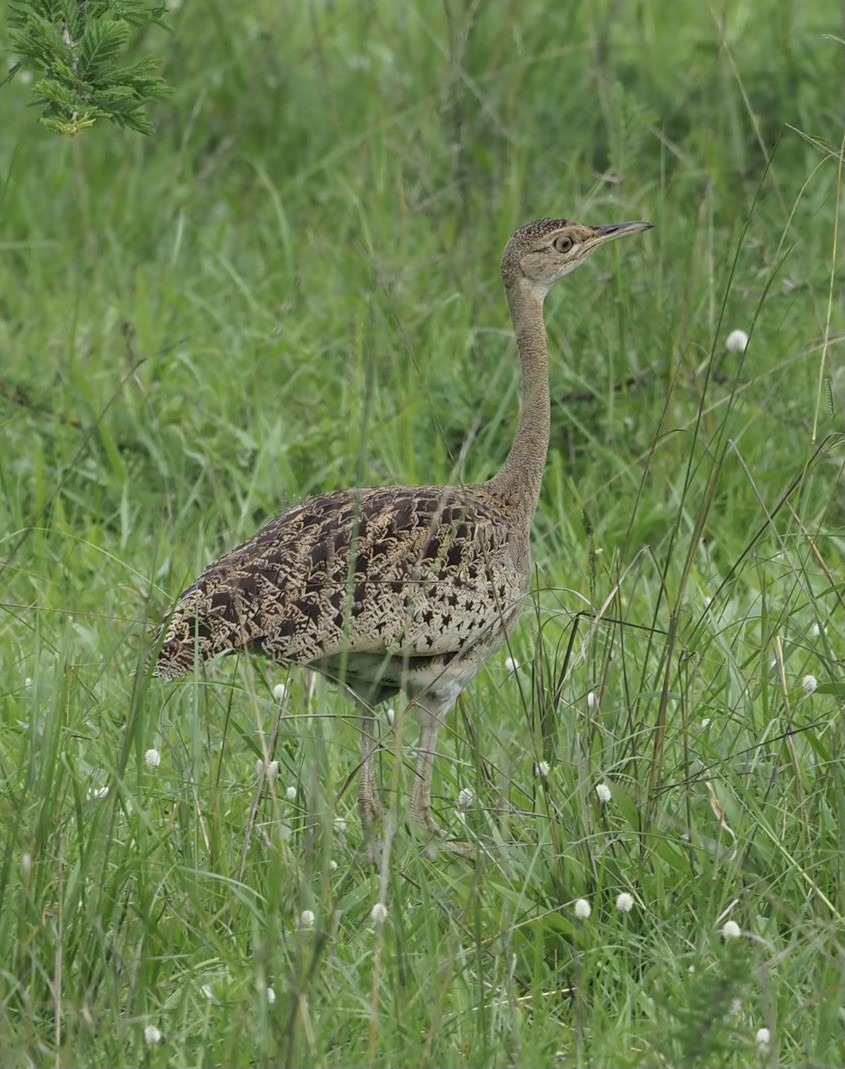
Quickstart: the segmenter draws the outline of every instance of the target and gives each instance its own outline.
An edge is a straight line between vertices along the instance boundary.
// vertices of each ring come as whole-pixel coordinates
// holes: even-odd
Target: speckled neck
[[[543,319],[543,293],[521,281],[505,287],[521,364],[522,380],[522,398],[520,418],[513,443],[502,468],[488,483],[490,490],[504,498],[526,525],[530,526],[537,504],[549,445],[550,427],[550,405],[546,332]]]

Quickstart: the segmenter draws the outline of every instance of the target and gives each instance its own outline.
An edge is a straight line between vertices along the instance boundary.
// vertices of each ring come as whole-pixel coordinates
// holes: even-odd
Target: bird
[[[541,218],[517,229],[507,242],[501,261],[501,273],[521,369],[521,409],[512,445],[500,469],[487,482],[461,485],[387,486],[342,489],[314,495],[280,513],[246,541],[217,559],[183,592],[161,626],[152,647],[153,675],[169,681],[222,653],[259,652],[284,667],[304,666],[345,687],[358,706],[360,718],[359,808],[366,842],[378,844],[383,807],[375,783],[376,707],[404,691],[420,723],[409,806],[411,820],[452,853],[469,855],[468,843],[448,837],[431,813],[431,784],[439,728],[460,693],[486,661],[505,644],[515,628],[530,585],[531,563],[529,535],[537,506],[550,439],[550,398],[544,300],[553,285],[586,261],[599,246],[652,228],[644,221],[592,226],[559,218]]]

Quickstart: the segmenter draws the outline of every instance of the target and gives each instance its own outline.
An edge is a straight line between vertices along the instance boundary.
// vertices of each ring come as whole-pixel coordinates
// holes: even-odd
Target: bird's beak
[[[602,243],[621,237],[641,232],[652,228],[654,224],[644,221],[632,221],[596,227],[596,243]]]

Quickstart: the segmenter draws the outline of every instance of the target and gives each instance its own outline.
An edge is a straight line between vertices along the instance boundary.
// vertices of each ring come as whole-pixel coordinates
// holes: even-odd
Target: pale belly
[[[525,595],[518,600],[482,613],[451,620],[447,610],[443,619],[436,608],[427,607],[399,634],[395,635],[392,647],[380,650],[353,650],[315,659],[309,666],[335,681],[346,684],[357,694],[372,704],[389,699],[401,690],[412,698],[427,693],[454,699],[485,662],[503,646],[516,625]]]

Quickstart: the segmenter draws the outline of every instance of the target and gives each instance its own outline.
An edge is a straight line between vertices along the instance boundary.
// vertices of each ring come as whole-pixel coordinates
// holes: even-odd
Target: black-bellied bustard
[[[443,834],[430,813],[430,791],[437,733],[444,717],[474,673],[502,645],[515,626],[530,583],[529,534],[538,499],[549,440],[550,406],[543,300],[553,284],[582,263],[600,244],[650,228],[649,222],[630,222],[596,227],[546,217],[517,230],[506,245],[500,268],[522,365],[522,409],[514,441],[501,470],[484,485],[350,488],[318,495],[278,515],[250,539],[215,562],[182,595],[166,625],[153,674],[173,679],[221,652],[257,649],[284,666],[303,664],[348,687],[361,710],[360,810],[369,839],[381,809],[374,778],[374,707],[403,690],[420,715],[420,734],[410,806],[412,818],[438,837]],[[455,852],[466,853],[465,843],[446,842]]]

